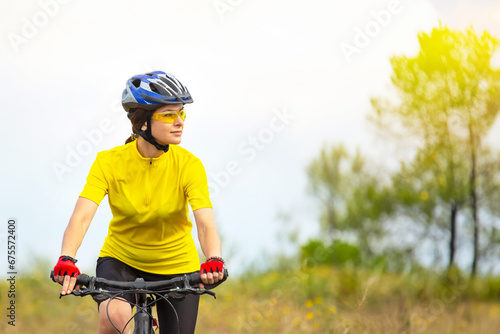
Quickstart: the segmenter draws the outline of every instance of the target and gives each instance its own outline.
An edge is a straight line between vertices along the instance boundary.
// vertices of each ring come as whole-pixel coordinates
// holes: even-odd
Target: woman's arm
[[[86,198],[79,197],[74,210],[64,234],[61,251],[61,256],[65,255],[66,256],[75,257],[78,249],[80,246],[93,218],[98,207],[98,204]],[[55,276],[56,281],[63,285],[63,288],[61,294],[63,295],[72,291],[76,282],[76,277],[71,277],[67,275],[65,276]]]
[[[213,210],[212,208],[204,208],[193,211],[197,227],[198,236],[201,248],[206,258],[215,257],[221,257],[221,244],[215,222]],[[200,275],[205,284],[212,284],[223,279],[224,275],[221,271],[218,275],[213,275],[210,273]]]

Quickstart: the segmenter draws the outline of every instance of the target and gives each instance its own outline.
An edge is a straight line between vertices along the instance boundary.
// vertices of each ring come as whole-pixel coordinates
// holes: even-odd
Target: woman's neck
[[[137,139],[137,143],[136,143],[139,153],[145,158],[156,158],[162,155],[164,152],[163,150],[159,150],[153,145],[149,143],[143,138],[139,136]]]

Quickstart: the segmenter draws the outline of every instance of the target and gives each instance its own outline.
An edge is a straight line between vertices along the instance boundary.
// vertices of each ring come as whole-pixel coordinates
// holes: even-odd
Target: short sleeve
[[[104,197],[108,192],[108,183],[105,177],[100,161],[101,155],[99,153],[90,170],[88,175],[86,184],[80,196],[91,200],[99,205]]]
[[[202,163],[198,158],[197,158],[189,162],[184,171],[184,185],[185,193],[187,197],[189,203],[193,211],[202,208],[213,208],[209,196],[208,185],[206,173]]]

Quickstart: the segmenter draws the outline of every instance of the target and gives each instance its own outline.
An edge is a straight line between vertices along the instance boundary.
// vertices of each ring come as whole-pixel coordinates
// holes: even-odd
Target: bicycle
[[[136,308],[135,314],[130,318],[125,327],[134,319],[135,324],[133,334],[155,334],[154,326],[158,329],[158,325],[152,314],[152,310],[155,305],[158,298],[164,299],[171,305],[177,320],[177,332],[180,333],[178,314],[168,300],[169,298],[178,299],[183,297],[187,294],[194,294],[199,295],[208,294],[216,299],[216,294],[209,290],[216,287],[226,280],[228,276],[228,271],[224,268],[224,276],[223,280],[211,285],[204,283],[205,289],[201,289],[195,285],[202,283],[199,272],[188,274],[168,280],[146,282],[141,278],[137,278],[134,282],[115,281],[83,274],[78,275],[76,284],[82,286],[79,291],[71,291],[71,295],[82,297],[90,295],[95,296],[103,300],[108,299],[112,300],[127,293],[135,293],[136,299],[136,303],[132,303]],[[107,304],[106,313],[112,325],[119,333],[123,333],[112,323],[109,313],[109,303]],[[52,271],[50,277],[54,281],[54,272]],[[109,288],[121,289],[114,291],[106,290]],[[60,298],[64,296],[69,295],[60,295]]]

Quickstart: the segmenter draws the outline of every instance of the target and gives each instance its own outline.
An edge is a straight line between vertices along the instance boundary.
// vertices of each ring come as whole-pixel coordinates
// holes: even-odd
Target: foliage
[[[393,116],[392,120],[400,121],[406,130],[431,143],[441,142],[454,139],[445,136],[461,136],[468,139],[468,129],[471,121],[480,130],[486,130],[492,125],[499,111],[500,71],[492,68],[490,62],[491,58],[499,44],[498,40],[486,32],[479,37],[472,28],[465,31],[453,31],[443,26],[432,30],[430,34],[419,33],[420,51],[416,57],[398,56],[390,58],[393,70],[392,81],[397,90],[400,104],[394,105],[386,100],[372,99],[377,116]],[[485,135],[485,132],[477,131],[479,135]]]
[[[309,242],[302,246],[301,253],[301,257],[302,263],[310,266],[315,265],[331,265],[342,266],[348,264],[353,264],[355,265],[359,264],[359,249],[355,246],[339,240],[334,240],[331,244],[327,245],[325,241],[319,240],[310,240]]]
[[[317,158],[312,161],[308,168],[308,173],[312,194],[319,200],[322,212],[321,223],[323,229],[331,239],[338,238],[347,233],[355,235],[360,252],[367,255],[373,254],[373,245],[385,235],[384,226],[378,222],[392,210],[392,202],[380,177],[359,150],[353,155],[349,153],[343,145],[334,145],[330,147],[325,146]]]
[[[486,260],[495,258],[500,252],[495,246],[500,240],[500,234],[498,202],[500,198],[500,157],[483,142],[500,111],[500,70],[492,67],[490,61],[500,42],[486,31],[480,36],[471,28],[464,31],[455,31],[441,26],[428,33],[419,33],[420,51],[414,56],[395,56],[391,58],[392,72],[391,80],[396,90],[397,100],[372,98],[373,113],[370,118],[380,131],[389,134],[401,131],[402,135],[391,139],[415,138],[418,144],[411,148],[415,154],[412,158],[399,160],[399,170],[391,174],[377,172],[359,150],[353,155],[342,144],[326,145],[308,167],[311,194],[318,199],[321,210],[322,241],[304,245],[303,254],[308,260],[315,259],[312,253],[325,254],[320,263],[339,263],[335,256],[330,246],[320,243],[341,239],[353,241],[363,262],[391,255],[398,264],[391,266],[400,270],[407,267],[401,257],[408,256],[406,263],[413,263],[416,250],[423,244],[432,244],[436,262],[440,262],[444,241],[449,249],[448,266],[453,268],[459,239],[472,234],[473,259],[471,273],[475,275],[480,255]],[[466,221],[465,226],[458,221]]]
[[[426,232],[433,230],[449,230],[449,266],[453,266],[456,245],[458,216],[466,219],[472,227],[474,257],[471,273],[475,273],[480,252],[479,235],[484,232],[479,222],[479,209],[486,210],[490,217],[497,216],[487,197],[494,196],[489,182],[498,178],[500,168],[488,162],[494,161],[483,140],[500,112],[500,70],[492,68],[490,61],[499,44],[498,40],[487,32],[479,35],[471,28],[465,31],[454,31],[441,26],[432,30],[430,34],[419,33],[420,50],[416,56],[397,56],[390,58],[393,71],[391,79],[397,93],[397,100],[372,98],[374,112],[370,117],[380,130],[388,132],[399,126],[407,137],[412,136],[419,142],[414,160],[401,160],[401,167],[393,181],[396,193],[394,197],[398,214],[410,217],[423,227]],[[489,240],[490,235],[498,234],[496,228],[490,224],[485,240]]]

